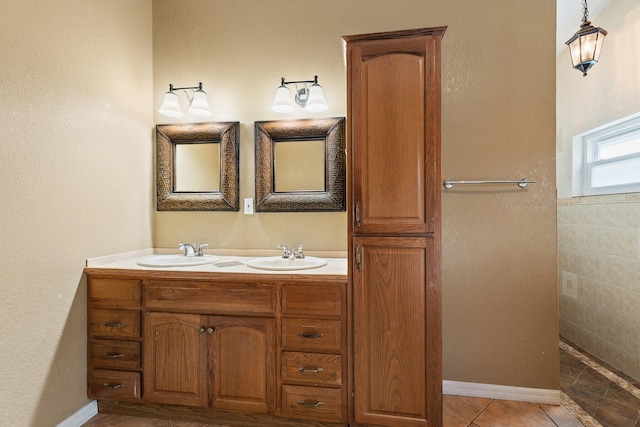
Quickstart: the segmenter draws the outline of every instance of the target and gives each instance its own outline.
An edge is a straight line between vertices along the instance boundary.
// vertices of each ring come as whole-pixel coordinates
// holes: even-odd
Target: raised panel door
[[[352,161],[352,231],[358,234],[396,234],[413,235],[434,232],[436,227],[435,213],[439,208],[439,137],[440,103],[439,38],[429,35],[414,38],[382,39],[350,43],[347,37],[350,134]]]
[[[439,323],[432,324],[438,309],[434,294],[430,293],[427,284],[433,274],[428,259],[433,248],[433,238],[399,238],[383,237],[379,238],[354,238],[357,256],[353,274],[354,338],[354,386],[355,422],[360,423],[399,427],[427,426],[429,419],[429,405],[439,405],[440,379],[438,362],[440,355],[433,352],[439,343]]]
[[[204,327],[206,318],[196,314],[184,314],[151,312],[145,314],[144,335],[144,399],[152,402],[198,406],[207,406],[207,335]]]
[[[208,326],[214,330],[209,339],[208,354],[210,369],[210,405],[214,408],[266,413],[275,412],[275,347],[274,320],[268,318],[220,317],[212,316],[208,318]]]

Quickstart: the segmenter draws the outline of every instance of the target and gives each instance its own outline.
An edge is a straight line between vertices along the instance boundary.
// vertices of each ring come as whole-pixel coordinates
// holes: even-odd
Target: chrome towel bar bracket
[[[519,180],[458,180],[444,179],[443,185],[445,189],[451,189],[454,185],[479,184],[517,184],[521,188],[526,188],[528,184],[536,182],[527,178],[523,178]]]

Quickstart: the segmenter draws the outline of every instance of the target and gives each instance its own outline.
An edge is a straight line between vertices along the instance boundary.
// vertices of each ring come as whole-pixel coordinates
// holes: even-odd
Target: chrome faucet
[[[204,256],[203,248],[208,247],[208,244],[201,244],[199,245],[194,243],[190,244],[179,243],[179,248],[183,253],[184,256]]]
[[[286,245],[278,244],[277,247],[283,249],[283,253],[282,258],[285,259],[301,259],[305,258],[303,251],[303,245],[299,243],[298,250],[296,251],[288,248]]]
[[[282,258],[285,259],[292,259],[294,258],[293,251],[289,249],[288,248],[286,245],[278,244],[277,247],[283,249],[283,253]]]

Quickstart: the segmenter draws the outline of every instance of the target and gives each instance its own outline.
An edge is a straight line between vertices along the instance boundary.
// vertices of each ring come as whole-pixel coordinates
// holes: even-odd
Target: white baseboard
[[[443,380],[443,394],[473,397],[478,397],[505,400],[521,401],[525,402],[560,405],[563,401],[559,390],[529,388],[510,386]]]
[[[88,404],[84,407],[79,410],[71,416],[62,422],[57,425],[57,427],[78,427],[82,425],[93,417],[98,414],[98,410],[97,401],[94,400]]]

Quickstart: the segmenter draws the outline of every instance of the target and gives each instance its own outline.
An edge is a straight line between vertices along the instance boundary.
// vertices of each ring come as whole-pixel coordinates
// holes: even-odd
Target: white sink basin
[[[302,270],[318,268],[327,265],[327,261],[324,259],[308,256],[301,259],[293,259],[283,258],[280,256],[273,256],[275,257],[257,258],[250,261],[245,264],[252,268],[265,270],[278,271],[285,271]]]
[[[142,259],[137,262],[138,265],[148,267],[162,268],[177,267],[184,267],[202,265],[217,262],[220,258],[212,255],[194,256],[175,255],[170,254],[168,255],[153,255]]]

